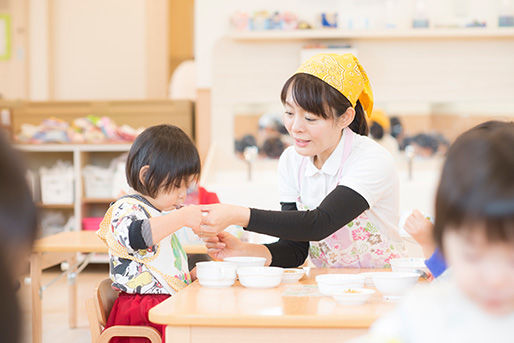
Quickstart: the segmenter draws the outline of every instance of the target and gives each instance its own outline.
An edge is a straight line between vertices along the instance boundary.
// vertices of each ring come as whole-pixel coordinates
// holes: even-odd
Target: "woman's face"
[[[295,150],[301,155],[314,157],[315,165],[320,168],[336,147],[339,142],[344,126],[340,120],[336,120],[332,117],[326,119],[306,111],[295,103],[289,89],[285,104],[284,124],[289,133],[294,140]]]

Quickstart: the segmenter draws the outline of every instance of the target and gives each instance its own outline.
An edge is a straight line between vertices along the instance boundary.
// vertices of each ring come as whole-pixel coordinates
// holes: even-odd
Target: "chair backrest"
[[[102,327],[105,327],[108,318],[113,305],[119,294],[119,293],[112,289],[112,279],[103,279],[99,284],[96,289],[95,295],[96,299],[95,300],[97,304],[96,308],[98,312],[97,315],[99,323]]]
[[[112,282],[110,279],[104,279],[97,286],[94,296],[86,300],[86,305],[90,327],[91,338],[93,343],[104,343],[109,342],[114,337],[145,337],[152,343],[163,343],[160,334],[155,328],[148,326],[116,325],[105,329],[106,322],[115,301],[119,294],[111,288]]]

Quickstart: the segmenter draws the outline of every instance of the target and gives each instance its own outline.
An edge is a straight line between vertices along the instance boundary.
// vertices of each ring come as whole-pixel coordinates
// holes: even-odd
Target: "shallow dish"
[[[322,274],[315,277],[319,290],[321,294],[330,296],[345,289],[350,288],[362,288],[364,284],[364,277],[358,274]]]
[[[266,261],[266,258],[262,257],[242,256],[234,256],[232,257],[228,257],[224,258],[224,261],[227,262],[234,263],[238,267],[259,266],[264,266]]]
[[[391,267],[393,272],[414,272],[419,274],[423,274],[427,268],[425,264],[424,258],[406,257],[408,258],[395,258],[390,260]]]
[[[284,270],[282,278],[282,282],[287,283],[292,283],[297,282],[304,276],[305,272],[303,269],[293,268],[288,268]]]
[[[278,267],[241,267],[237,269],[237,275],[238,273],[240,283],[244,286],[250,288],[270,288],[278,286],[281,282],[283,274],[283,269]]]
[[[333,294],[333,299],[340,304],[347,305],[359,305],[364,303],[368,301],[371,296],[375,293],[375,290],[363,288],[349,288]]]
[[[416,284],[419,278],[419,274],[411,272],[377,272],[372,274],[373,282],[378,291],[380,291],[385,298],[391,300],[397,299],[402,296],[411,288]]]

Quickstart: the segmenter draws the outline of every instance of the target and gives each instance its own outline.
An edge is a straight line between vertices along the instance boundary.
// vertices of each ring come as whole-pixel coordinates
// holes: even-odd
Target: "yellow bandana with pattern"
[[[373,107],[373,95],[370,83],[366,73],[356,57],[350,53],[345,54],[323,53],[314,56],[303,63],[296,72],[309,74],[318,78],[336,89],[348,99],[355,108],[358,99],[368,117],[371,115]]]

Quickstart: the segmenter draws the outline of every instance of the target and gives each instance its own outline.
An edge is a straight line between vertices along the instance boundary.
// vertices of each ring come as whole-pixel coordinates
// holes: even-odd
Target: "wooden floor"
[[[108,277],[108,264],[92,264],[79,274],[78,279],[77,295],[78,313],[77,321],[78,327],[74,329],[68,328],[68,298],[67,281],[65,276],[53,284],[43,292],[42,310],[43,314],[43,343],[67,343],[71,342],[76,343],[90,343],[91,341],[85,305],[85,299],[93,295],[94,290],[98,282],[103,279]],[[22,285],[19,291],[20,300],[23,307],[24,320],[25,326],[23,342],[31,343],[31,318],[30,285]],[[52,268],[43,272],[42,279],[42,283],[47,284],[61,273],[58,268]]]

